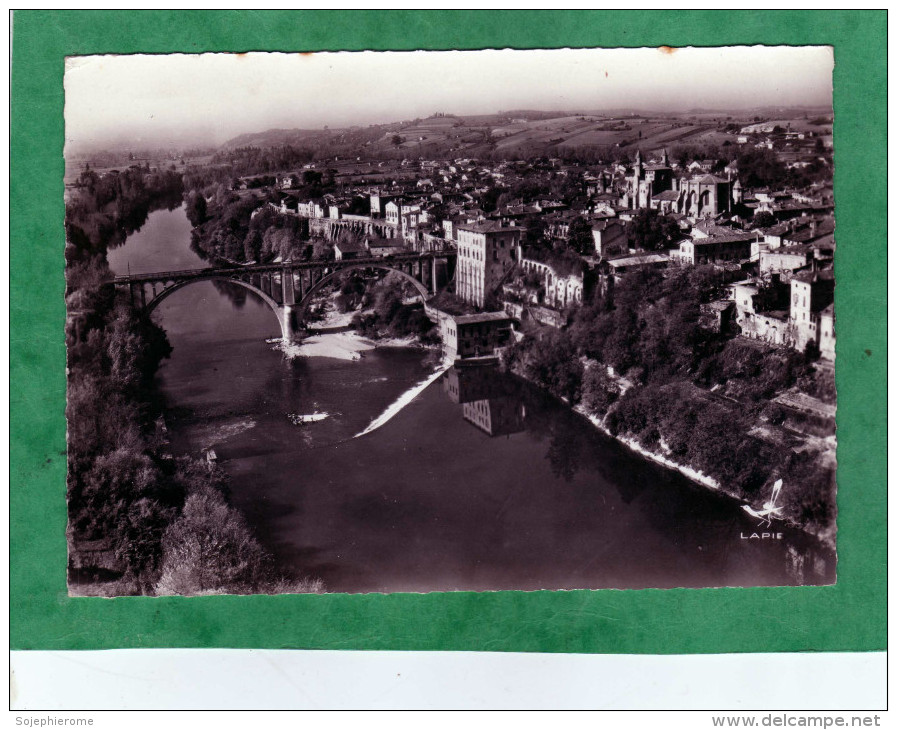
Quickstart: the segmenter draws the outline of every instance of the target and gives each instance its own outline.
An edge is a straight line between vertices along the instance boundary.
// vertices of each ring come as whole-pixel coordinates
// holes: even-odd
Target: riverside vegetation
[[[181,203],[182,183],[178,173],[136,167],[100,177],[86,170],[66,207],[68,390],[67,410],[68,432],[69,575],[72,592],[84,595],[143,595],[215,593],[305,592],[322,590],[321,582],[285,577],[275,572],[272,562],[239,513],[228,504],[227,476],[218,468],[188,457],[173,458],[167,452],[161,404],[154,383],[155,372],[171,351],[165,332],[144,315],[137,314],[108,282],[107,248],[118,244],[144,223],[149,212],[160,207],[174,208]]]
[[[701,325],[700,304],[715,299],[726,281],[725,274],[707,266],[669,271],[666,275],[647,269],[627,275],[608,295],[597,294],[576,311],[569,329],[545,331],[538,336],[528,336],[510,348],[505,359],[510,369],[601,421],[612,435],[633,441],[648,451],[695,470],[716,481],[730,495],[751,502],[762,501],[771,482],[782,477],[788,488],[782,492],[785,518],[827,539],[833,537],[835,513],[833,494],[834,469],[809,442],[793,446],[778,427],[783,416],[771,400],[793,386],[833,403],[835,386],[829,372],[814,368],[814,354],[782,350],[739,339],[729,339]],[[773,429],[775,438],[762,437]]]

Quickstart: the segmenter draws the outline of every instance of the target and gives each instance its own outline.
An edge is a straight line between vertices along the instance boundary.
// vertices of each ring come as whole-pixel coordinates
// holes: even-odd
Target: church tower
[[[644,177],[644,173],[642,159],[640,150],[637,150],[629,187],[631,196],[630,205],[632,209],[637,209],[641,207],[640,202],[640,184]]]

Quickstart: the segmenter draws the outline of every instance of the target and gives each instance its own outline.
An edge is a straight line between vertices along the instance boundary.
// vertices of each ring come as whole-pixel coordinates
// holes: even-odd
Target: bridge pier
[[[295,305],[286,305],[280,307],[278,312],[282,331],[282,338],[284,343],[292,344],[302,340],[302,328],[299,319],[297,308]]]

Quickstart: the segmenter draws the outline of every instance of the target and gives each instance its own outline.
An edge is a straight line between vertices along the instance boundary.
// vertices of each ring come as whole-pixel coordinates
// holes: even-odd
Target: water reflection
[[[462,413],[464,419],[491,437],[506,436],[525,430],[526,408],[521,397],[515,393],[509,393],[509,379],[499,377],[494,367],[470,367],[461,369],[452,367],[442,377],[443,389],[452,401],[461,405]]]

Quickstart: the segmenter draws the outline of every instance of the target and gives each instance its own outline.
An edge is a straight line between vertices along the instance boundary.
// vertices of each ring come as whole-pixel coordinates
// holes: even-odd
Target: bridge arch
[[[197,282],[220,281],[231,283],[242,287],[255,294],[265,302],[273,312],[279,323],[284,340],[290,340],[289,323],[285,320],[284,308],[265,292],[249,283],[237,278],[219,275],[208,275],[195,277],[177,282],[157,294],[147,303],[145,311],[150,314],[169,296],[177,291]]]
[[[374,269],[397,272],[405,279],[412,284],[425,301],[431,294],[425,285],[408,273],[388,264],[372,263],[368,261],[363,263],[342,265],[326,275],[309,289],[299,302],[297,301],[296,308],[301,317],[314,295],[344,272],[363,269]]]

